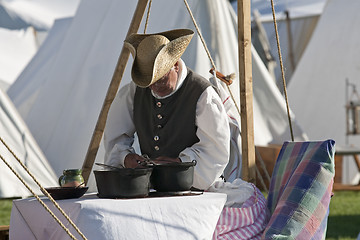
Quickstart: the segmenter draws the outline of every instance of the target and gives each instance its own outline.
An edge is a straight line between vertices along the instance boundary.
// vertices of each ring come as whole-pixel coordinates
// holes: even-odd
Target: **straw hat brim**
[[[185,51],[191,40],[194,34],[193,30],[187,29],[177,29],[173,30],[164,32],[149,34],[133,34],[128,37],[125,41],[125,46],[128,47],[134,58],[134,60],[131,72],[132,76],[132,80],[136,83],[135,84],[141,87],[147,87],[154,83],[168,72],[180,58]],[[142,67],[138,58],[138,46],[143,40],[149,36],[153,36],[156,35],[160,35],[165,37],[170,41],[163,46],[154,59],[150,59],[151,66]]]

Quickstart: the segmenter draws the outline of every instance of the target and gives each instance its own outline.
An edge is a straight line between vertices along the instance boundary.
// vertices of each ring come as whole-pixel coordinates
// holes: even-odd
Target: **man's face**
[[[174,67],[170,69],[168,73],[167,73],[161,78],[153,84],[148,87],[157,95],[162,97],[167,95],[174,91],[176,87],[178,75],[178,69],[175,65]]]

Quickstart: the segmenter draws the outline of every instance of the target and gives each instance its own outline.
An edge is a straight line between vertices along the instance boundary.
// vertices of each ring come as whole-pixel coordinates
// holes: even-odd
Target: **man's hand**
[[[147,161],[154,162],[155,164],[168,163],[177,162],[181,162],[181,159],[179,158],[172,158],[164,156],[160,156],[154,159],[144,158],[144,157],[134,153],[130,153],[125,157],[124,164],[126,168],[135,168],[137,167],[146,165]]]
[[[124,164],[126,168],[135,168],[140,166],[140,164],[138,164],[145,161],[145,159],[139,155],[134,153],[131,153],[129,154],[125,157]]]

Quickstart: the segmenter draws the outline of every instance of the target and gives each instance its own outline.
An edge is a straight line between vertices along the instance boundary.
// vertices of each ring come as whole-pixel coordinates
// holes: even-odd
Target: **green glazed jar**
[[[84,181],[82,174],[82,169],[67,169],[63,171],[63,175],[59,177],[59,183],[61,187],[76,187],[83,183]]]

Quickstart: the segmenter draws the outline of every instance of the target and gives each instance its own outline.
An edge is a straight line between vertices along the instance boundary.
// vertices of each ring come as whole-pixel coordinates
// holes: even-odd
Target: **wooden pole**
[[[106,122],[109,109],[115,97],[121,82],[122,77],[127,63],[129,58],[130,53],[128,49],[123,46],[111,81],[96,125],[88,149],[82,168],[82,174],[86,185],[87,184],[98,150],[103,134]],[[148,3],[148,0],[139,0],[132,19],[130,26],[128,30],[127,35],[138,32],[139,27]]]
[[[291,27],[291,23],[290,14],[288,10],[285,11],[286,16],[287,30],[288,41],[289,57],[291,65],[291,71],[294,71],[295,69],[295,61],[294,56],[293,43]]]
[[[255,183],[256,179],[255,151],[254,140],[253,111],[253,100],[252,77],[252,65],[251,42],[251,7],[250,0],[238,0],[237,4],[238,20],[238,30],[239,52],[239,68],[240,90],[240,104],[242,148],[242,178],[246,181]]]

